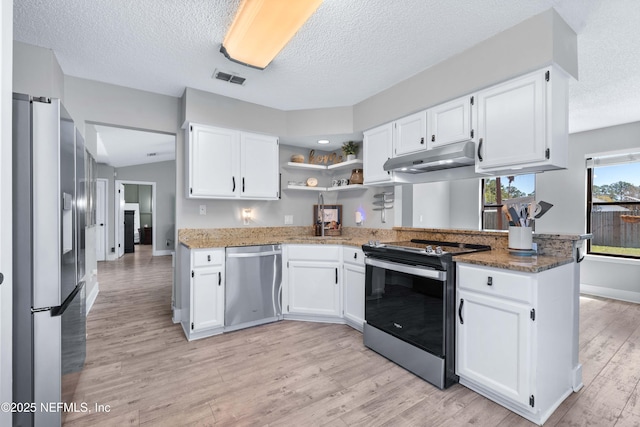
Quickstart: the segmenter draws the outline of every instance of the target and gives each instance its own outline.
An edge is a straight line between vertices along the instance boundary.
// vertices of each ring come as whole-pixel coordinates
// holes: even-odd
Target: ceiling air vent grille
[[[232,83],[234,84],[243,85],[246,79],[237,75],[235,75],[217,70],[215,70],[214,73],[214,78]]]

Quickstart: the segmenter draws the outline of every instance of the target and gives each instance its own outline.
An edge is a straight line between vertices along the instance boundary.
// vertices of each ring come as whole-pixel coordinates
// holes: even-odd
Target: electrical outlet
[[[206,205],[200,205],[199,207],[199,211],[200,215],[206,215]]]
[[[292,225],[293,223],[293,215],[285,215],[284,218],[284,224],[287,225]]]

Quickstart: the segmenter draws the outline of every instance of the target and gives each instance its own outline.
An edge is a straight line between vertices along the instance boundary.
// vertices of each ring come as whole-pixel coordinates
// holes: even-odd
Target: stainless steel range
[[[490,250],[490,246],[413,239],[409,241],[382,243],[372,241],[362,246],[366,256],[364,345],[442,389],[458,381],[455,370],[455,267],[452,256],[462,254]]]

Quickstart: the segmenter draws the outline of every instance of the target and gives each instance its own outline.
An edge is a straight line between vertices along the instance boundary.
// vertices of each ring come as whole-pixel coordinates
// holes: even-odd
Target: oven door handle
[[[364,263],[368,265],[414,275],[421,277],[429,278],[441,281],[446,281],[446,272],[433,269],[426,267],[411,266],[394,262],[384,261],[378,259],[366,258]]]

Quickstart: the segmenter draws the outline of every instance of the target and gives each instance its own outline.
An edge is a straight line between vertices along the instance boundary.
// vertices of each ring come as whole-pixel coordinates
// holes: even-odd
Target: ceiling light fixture
[[[245,65],[263,70],[284,47],[321,4],[323,0],[298,0],[294,1],[278,0],[243,0],[219,50],[230,60]]]
[[[326,139],[322,139],[317,141],[318,144],[329,144],[330,142],[330,141]]]

